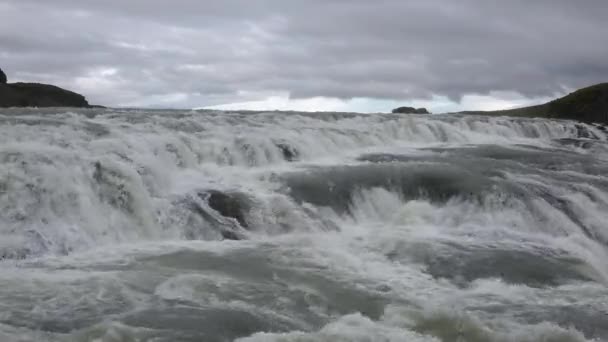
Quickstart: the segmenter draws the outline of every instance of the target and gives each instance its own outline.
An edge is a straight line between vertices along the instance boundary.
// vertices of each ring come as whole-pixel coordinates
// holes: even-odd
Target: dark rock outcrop
[[[535,117],[576,120],[589,123],[593,122],[600,123],[608,123],[608,83],[603,83],[580,89],[566,96],[544,104],[528,107],[507,110],[491,111],[471,111],[461,112],[465,114],[492,115],[518,116],[521,117]]]
[[[14,83],[12,84],[0,84],[0,107],[82,107],[86,108],[90,106],[84,96],[52,85],[33,83]]]
[[[577,134],[578,138],[591,139],[596,140],[600,140],[600,138],[594,133],[586,127],[585,126],[580,124],[576,124],[575,127],[577,131]]]
[[[1,70],[3,69],[0,69],[0,84],[6,84],[7,82],[7,78],[6,74]]]
[[[417,109],[413,107],[400,107],[393,110],[392,113],[397,114],[430,114],[426,108],[419,108]]]
[[[36,83],[7,83],[7,78],[4,72],[0,68],[0,107],[56,107],[103,108],[100,106],[90,106],[84,96],[68,90],[52,85]]]
[[[246,203],[236,194],[229,194],[218,191],[209,191],[207,200],[209,206],[223,216],[229,218],[235,219],[241,227],[246,228],[249,226],[246,219],[246,214],[250,209]]]

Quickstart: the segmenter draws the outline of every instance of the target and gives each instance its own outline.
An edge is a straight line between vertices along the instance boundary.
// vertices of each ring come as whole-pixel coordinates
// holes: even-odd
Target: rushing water
[[[563,121],[465,116],[414,116],[325,113],[87,110],[4,110],[0,112],[0,342],[9,341],[435,341],[608,341],[608,141],[603,128]]]

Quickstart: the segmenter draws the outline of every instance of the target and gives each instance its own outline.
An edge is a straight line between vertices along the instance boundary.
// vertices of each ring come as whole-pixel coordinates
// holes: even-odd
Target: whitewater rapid
[[[482,116],[324,113],[117,110],[13,109],[0,111],[0,341],[380,341],[608,341],[608,138],[604,127],[565,121]]]

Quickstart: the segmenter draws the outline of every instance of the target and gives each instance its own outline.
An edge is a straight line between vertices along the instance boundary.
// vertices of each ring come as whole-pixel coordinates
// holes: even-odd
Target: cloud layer
[[[571,1],[567,0],[506,1],[488,0],[434,0],[416,1],[394,0],[292,0],[225,0],[221,1],[165,0],[0,0],[0,64],[13,80],[50,82],[84,92],[92,102],[120,106],[197,107],[261,101],[288,95],[297,104],[308,98],[323,109],[323,104],[335,102],[318,98],[334,98],[343,103],[356,103],[362,98],[383,103],[426,101],[432,106],[437,97],[456,103],[467,97],[517,93],[523,98],[550,97],[568,90],[608,80],[608,23],[608,8],[604,0]]]

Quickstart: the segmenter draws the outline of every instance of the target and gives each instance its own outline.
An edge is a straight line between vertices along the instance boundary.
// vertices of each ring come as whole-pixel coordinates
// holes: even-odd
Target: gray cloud
[[[0,64],[14,80],[51,82],[86,93],[92,102],[113,105],[130,105],[188,107],[257,100],[274,93],[287,92],[294,98],[325,96],[346,99],[357,97],[406,100],[429,99],[433,94],[457,100],[468,94],[488,94],[494,91],[515,91],[527,97],[544,97],[608,79],[608,26],[605,22],[608,10],[604,0],[577,2],[566,0],[508,1],[486,0],[367,1],[311,0],[226,0],[222,1],[106,0],[0,0]]]

